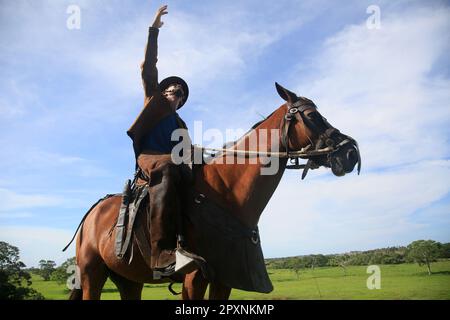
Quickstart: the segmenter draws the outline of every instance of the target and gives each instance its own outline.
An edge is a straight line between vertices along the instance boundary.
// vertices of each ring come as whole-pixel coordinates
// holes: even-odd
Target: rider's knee
[[[169,162],[168,162],[164,164],[161,169],[163,176],[178,180],[181,177],[180,172],[180,168],[176,164]]]

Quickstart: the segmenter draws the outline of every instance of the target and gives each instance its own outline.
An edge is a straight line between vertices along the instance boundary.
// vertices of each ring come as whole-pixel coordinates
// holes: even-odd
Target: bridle
[[[302,179],[304,179],[309,169],[316,169],[321,166],[315,161],[314,157],[326,155],[327,157],[325,163],[325,167],[331,167],[332,155],[345,145],[352,144],[356,150],[358,158],[358,174],[360,173],[361,161],[358,144],[352,137],[342,134],[339,130],[335,128],[317,111],[317,106],[311,100],[304,98],[299,98],[295,103],[287,102],[287,112],[282,120],[281,131],[281,141],[282,145],[286,151],[286,155],[289,159],[291,164],[287,165],[285,169],[304,169],[302,175]],[[310,144],[299,151],[290,151],[289,142],[289,130],[291,126],[295,121],[301,121],[314,133],[319,137],[315,145],[311,138],[307,136],[310,142]],[[321,130],[319,125],[306,115],[305,112],[311,110],[318,116],[325,127]],[[299,158],[308,160],[306,164],[299,164]]]
[[[335,128],[318,112],[315,104],[310,100],[304,98],[300,98],[296,101],[287,103],[287,111],[283,118],[280,126],[281,136],[281,143],[285,151],[261,151],[241,150],[226,148],[207,148],[195,145],[195,148],[202,149],[202,154],[205,153],[213,157],[217,156],[217,152],[236,155],[244,157],[261,156],[284,158],[288,158],[290,163],[286,167],[286,169],[304,169],[302,175],[302,179],[304,179],[309,169],[318,169],[321,165],[317,163],[314,157],[326,155],[327,158],[324,166],[331,167],[332,155],[344,146],[348,144],[352,144],[356,150],[358,159],[358,174],[360,173],[361,165],[361,159],[358,145],[355,139],[347,135],[342,134],[339,130]],[[298,150],[292,150],[289,145],[290,140],[289,131],[292,124],[297,121],[301,121],[315,134],[320,137],[315,144],[309,136],[308,137],[310,144]],[[321,130],[318,125],[304,113],[309,110],[313,110],[320,118],[325,126],[325,130]],[[307,164],[300,164],[298,159],[307,159]]]

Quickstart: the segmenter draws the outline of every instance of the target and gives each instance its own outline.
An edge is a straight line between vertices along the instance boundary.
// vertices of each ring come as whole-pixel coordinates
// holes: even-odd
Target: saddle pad
[[[227,286],[243,290],[267,293],[272,291],[273,287],[268,275],[266,268],[257,228],[251,229],[245,226],[225,209],[219,206],[207,198],[204,198],[200,203],[195,202],[193,208],[188,217],[194,226],[195,242],[198,250],[197,254],[201,256],[206,260],[209,280],[215,279]]]

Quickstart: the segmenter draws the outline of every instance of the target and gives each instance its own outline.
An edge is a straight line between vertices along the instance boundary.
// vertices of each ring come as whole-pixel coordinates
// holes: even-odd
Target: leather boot
[[[152,255],[152,260],[154,260],[155,261],[154,268],[155,269],[159,270],[164,269],[171,265],[174,265],[176,261],[175,251],[173,250],[161,250],[157,257],[153,256]]]

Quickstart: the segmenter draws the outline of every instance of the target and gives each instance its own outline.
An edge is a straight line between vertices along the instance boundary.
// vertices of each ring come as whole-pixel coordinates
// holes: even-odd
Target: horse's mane
[[[223,144],[222,149],[226,149],[231,148],[235,146],[240,142],[251,132],[268,119],[274,114],[276,110],[274,111],[266,117],[263,118],[265,119],[260,120],[254,124],[251,128],[240,137],[237,140],[226,142]],[[217,158],[222,155],[223,155],[224,152],[222,151],[218,151],[213,157],[213,158]]]
[[[239,138],[237,140],[229,142],[226,142],[223,146],[223,148],[231,147],[236,145],[237,143],[241,142],[242,139],[246,137],[249,133],[260,125],[268,119],[274,114],[276,110],[266,117],[263,118],[265,119],[260,120],[253,125],[250,129]]]
[[[225,142],[221,148],[225,149],[236,146],[237,143],[241,142],[241,140],[247,136],[250,132],[256,128],[261,124],[272,116],[277,110],[273,110],[268,116],[261,120],[257,122],[242,136],[236,140],[235,141]],[[314,103],[313,101],[305,97],[301,96],[297,99],[313,105],[314,105],[314,107],[318,109],[318,108]],[[221,151],[218,155],[222,153]]]

